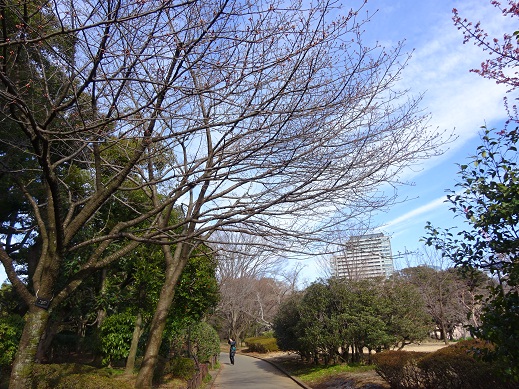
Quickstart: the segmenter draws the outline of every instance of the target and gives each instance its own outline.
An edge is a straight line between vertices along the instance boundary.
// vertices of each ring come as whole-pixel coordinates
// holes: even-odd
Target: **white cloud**
[[[431,128],[454,133],[457,138],[454,142],[448,145],[448,150],[443,156],[426,161],[417,169],[407,172],[403,178],[410,179],[419,174],[424,174],[431,168],[441,163],[463,148],[465,144],[479,134],[481,126],[499,127],[507,118],[503,100],[507,88],[471,72],[470,69],[477,68],[488,55],[471,43],[463,44],[463,34],[454,25],[451,11],[453,6],[458,8],[462,16],[474,21],[483,20],[483,26],[491,36],[502,37],[503,33],[515,30],[514,20],[506,19],[490,3],[478,1],[451,2],[439,1],[433,6],[428,2],[417,5],[412,14],[407,16],[407,20],[413,20],[415,34],[409,37],[409,48],[416,48],[413,56],[403,75],[401,86],[410,89],[413,94],[426,92],[422,104],[423,110],[431,114],[429,124]],[[410,2],[406,0],[398,2],[403,10]],[[392,17],[399,16],[393,12]],[[406,30],[402,25],[404,35]],[[415,26],[421,23],[420,27]]]
[[[418,216],[422,216],[420,220],[424,218],[423,216],[431,213],[437,209],[441,207],[445,207],[446,195],[431,201],[400,216],[391,220],[380,227],[376,230],[397,229],[399,227],[403,227],[408,228],[409,224],[413,219],[417,219]]]

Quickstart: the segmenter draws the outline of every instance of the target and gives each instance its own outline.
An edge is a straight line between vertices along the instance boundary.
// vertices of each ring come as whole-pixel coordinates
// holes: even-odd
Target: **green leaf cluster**
[[[130,347],[135,318],[130,312],[125,312],[112,315],[106,318],[101,328],[101,348],[103,355],[103,365],[110,365],[112,362],[126,358],[128,355]]]
[[[182,273],[175,290],[175,295],[168,321],[168,327],[173,328],[185,328],[190,324],[201,320],[204,315],[209,312],[217,306],[220,297],[218,283],[216,277],[216,262],[209,256],[205,253],[203,248],[202,248],[190,258]]]
[[[427,333],[429,321],[420,303],[421,299],[415,288],[408,284],[395,281],[375,280],[367,280],[352,282],[333,279],[314,283],[302,293],[294,296],[282,305],[274,322],[274,328],[279,347],[284,350],[298,351],[303,357],[316,361],[323,360],[327,363],[339,360],[356,362],[360,360],[363,348],[371,350],[388,348],[406,340],[410,341],[423,339]]]
[[[137,248],[132,257],[119,263],[111,272],[107,280],[107,287],[103,295],[97,299],[98,306],[110,313],[102,326],[100,335],[105,364],[127,357],[129,351],[137,313],[142,315],[144,323],[144,339],[147,335],[147,325],[152,317],[159,293],[164,281],[164,262],[160,247],[142,245]],[[170,355],[176,344],[180,342],[179,350],[185,345],[187,332],[191,330],[191,336],[202,339],[200,344],[196,346],[197,354],[203,360],[219,350],[219,338],[212,328],[207,329],[205,323],[199,323],[203,316],[217,305],[219,298],[219,291],[215,274],[216,265],[211,257],[201,248],[190,257],[177,283],[172,308],[169,314],[162,345],[162,355]]]
[[[175,356],[183,356],[190,353],[192,355],[186,355],[196,357],[197,361],[202,363],[211,362],[213,358],[220,353],[220,340],[217,332],[211,325],[204,321],[200,321],[178,331],[173,338],[170,344],[170,348],[169,353]]]
[[[519,174],[517,146],[519,133],[517,129],[497,132],[486,129],[482,135],[482,143],[468,164],[460,165],[459,180],[456,191],[451,191],[448,197],[453,212],[465,221],[465,228],[460,230],[436,228],[429,224],[427,226],[428,232],[427,243],[441,251],[443,256],[469,273],[474,269],[482,270],[492,275],[497,283],[489,286],[490,297],[481,301],[484,305],[481,325],[471,327],[472,334],[495,344],[495,349],[485,353],[485,357],[500,361],[505,374],[515,380],[519,380],[519,294],[519,232],[518,228],[519,216]]]
[[[4,317],[0,317],[0,366],[9,366],[13,361],[18,348],[18,344],[20,340],[24,324],[23,318],[18,315],[11,315]]]

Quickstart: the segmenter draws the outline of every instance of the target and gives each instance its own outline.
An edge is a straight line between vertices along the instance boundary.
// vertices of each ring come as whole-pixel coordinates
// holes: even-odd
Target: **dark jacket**
[[[232,340],[233,341],[229,340],[228,343],[230,346],[230,354],[235,354],[236,352],[236,341]]]

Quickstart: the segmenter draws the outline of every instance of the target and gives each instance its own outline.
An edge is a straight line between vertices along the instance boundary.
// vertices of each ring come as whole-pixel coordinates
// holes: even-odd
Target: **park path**
[[[234,389],[238,388],[255,389],[302,389],[297,383],[278,369],[266,361],[236,353],[235,360],[235,365],[231,365],[228,353],[221,352],[220,359],[221,369],[213,383],[210,389]]]

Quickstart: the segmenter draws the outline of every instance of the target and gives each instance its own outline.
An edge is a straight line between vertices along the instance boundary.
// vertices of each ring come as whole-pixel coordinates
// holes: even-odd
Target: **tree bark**
[[[64,320],[65,316],[65,312],[59,310],[57,315],[54,316],[54,318],[47,321],[46,328],[40,340],[37,353],[35,359],[40,362],[52,361],[52,355],[49,355],[49,350],[53,340],[59,329],[59,324]]]
[[[142,364],[138,374],[135,386],[138,389],[152,389],[153,374],[158,360],[158,354],[162,341],[162,337],[168,315],[173,301],[176,284],[189,257],[190,251],[185,243],[179,243],[176,248],[174,256],[168,260],[168,256],[165,252],[167,265],[165,282],[161,290],[156,309],[151,323],[149,339],[146,348]]]
[[[128,375],[134,374],[133,373],[139,340],[142,333],[142,315],[139,311],[136,318],[132,339],[132,340],[126,364],[125,370],[125,374]]]
[[[29,310],[17,353],[14,361],[10,378],[9,389],[24,389],[32,387],[33,374],[32,373],[33,367],[36,362],[35,359],[40,341],[46,327],[49,317],[49,312],[33,305]]]
[[[103,298],[105,296],[107,287],[106,285],[107,269],[105,268],[101,270],[100,290],[100,294]],[[102,307],[98,309],[97,317],[97,321],[96,325],[97,329],[100,329],[107,315],[106,308]]]

